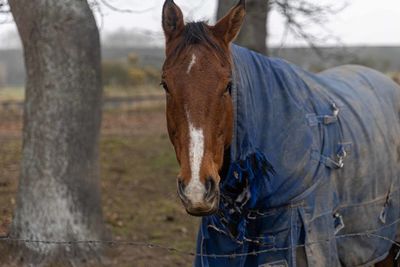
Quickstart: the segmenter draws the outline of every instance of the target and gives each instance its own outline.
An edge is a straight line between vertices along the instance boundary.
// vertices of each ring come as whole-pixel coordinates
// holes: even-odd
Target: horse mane
[[[200,21],[198,22],[192,22],[186,23],[185,27],[182,33],[178,43],[173,51],[169,56],[170,60],[174,60],[182,53],[184,49],[190,46],[196,45],[200,45],[204,46],[210,50],[214,52],[217,57],[222,60],[224,64],[229,61],[229,57],[218,42],[212,37],[212,33],[209,28],[205,21]]]

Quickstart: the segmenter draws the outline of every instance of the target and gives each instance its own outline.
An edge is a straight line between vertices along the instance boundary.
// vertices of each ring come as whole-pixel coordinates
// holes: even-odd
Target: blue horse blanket
[[[389,240],[395,240],[400,216],[399,174],[400,166],[400,88],[383,74],[361,66],[343,66],[315,74],[307,72],[283,60],[264,56],[237,46],[232,47],[234,85],[232,89],[232,97],[235,110],[235,123],[229,171],[222,179],[220,208],[218,214],[203,217],[198,236],[196,267],[237,267],[267,267],[300,266],[299,255],[303,255],[303,264],[317,267],[368,266],[385,258],[392,244]]]

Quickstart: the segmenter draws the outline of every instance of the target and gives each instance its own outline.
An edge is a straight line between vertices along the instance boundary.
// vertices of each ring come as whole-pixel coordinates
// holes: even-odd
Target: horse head
[[[162,83],[165,90],[167,102],[166,108],[167,126],[170,139],[175,149],[177,159],[180,166],[180,172],[177,179],[178,187],[178,194],[189,214],[199,216],[209,215],[217,211],[219,203],[219,195],[220,171],[223,165],[224,151],[231,145],[233,126],[233,106],[230,93],[232,82],[232,63],[230,49],[230,44],[239,33],[245,14],[245,0],[241,1],[213,26],[208,25],[204,22],[185,23],[182,12],[173,0],[166,0],[163,7],[162,16],[162,24],[166,41],[166,59],[163,66]]]

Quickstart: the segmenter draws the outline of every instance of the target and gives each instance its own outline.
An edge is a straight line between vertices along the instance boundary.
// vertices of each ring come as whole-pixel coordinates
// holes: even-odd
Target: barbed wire
[[[379,235],[374,233],[399,223],[400,219],[398,219],[391,223],[380,228],[360,233],[354,233],[339,235],[332,238],[328,238],[305,243],[300,245],[277,248],[271,248],[258,250],[254,250],[249,252],[225,254],[207,254],[187,251],[170,246],[166,246],[159,244],[148,242],[128,240],[77,240],[73,241],[57,240],[40,240],[28,239],[14,238],[7,236],[0,236],[0,242],[12,242],[29,244],[60,245],[70,246],[87,245],[89,246],[94,245],[119,246],[126,246],[145,247],[151,249],[158,249],[187,256],[195,257],[222,258],[232,258],[248,256],[255,256],[272,252],[277,252],[306,247],[316,245],[322,243],[328,243],[336,239],[360,237],[376,238],[390,243],[400,249],[400,243],[387,237]],[[246,239],[245,242],[259,242],[256,240]],[[396,258],[400,257],[396,254]]]

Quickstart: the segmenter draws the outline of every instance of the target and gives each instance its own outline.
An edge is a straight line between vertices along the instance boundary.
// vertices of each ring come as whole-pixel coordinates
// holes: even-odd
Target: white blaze
[[[193,204],[198,203],[202,203],[204,199],[205,188],[200,179],[200,170],[204,152],[204,140],[203,129],[194,127],[194,126],[190,120],[189,114],[187,112],[187,119],[188,119],[190,143],[189,144],[189,154],[191,174],[191,179],[185,191],[186,195]]]
[[[192,58],[190,62],[187,70],[187,74],[189,74],[193,66],[196,62],[197,58],[195,54],[192,54]]]

